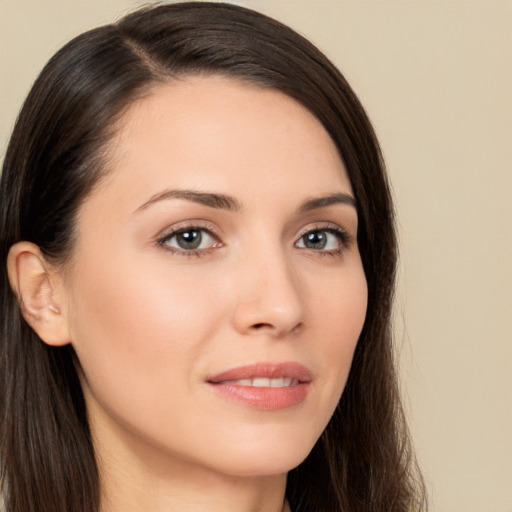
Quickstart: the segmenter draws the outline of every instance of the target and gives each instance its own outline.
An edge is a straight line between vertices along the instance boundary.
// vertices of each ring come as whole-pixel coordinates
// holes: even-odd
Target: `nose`
[[[304,298],[298,276],[284,255],[271,254],[267,253],[259,258],[255,255],[243,264],[237,280],[237,301],[235,305],[233,316],[233,323],[236,330],[244,335],[265,334],[278,338],[297,332],[302,327],[304,320]]]

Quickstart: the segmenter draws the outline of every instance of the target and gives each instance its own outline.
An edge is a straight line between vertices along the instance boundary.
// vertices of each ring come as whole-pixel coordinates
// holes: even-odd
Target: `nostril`
[[[260,329],[265,327],[269,327],[269,324],[265,323],[256,323],[258,324],[254,324],[253,327],[255,329]]]
[[[264,330],[270,330],[275,331],[280,333],[281,332],[279,328],[270,323],[260,322],[262,323],[256,323],[251,326],[251,330],[255,331]],[[288,330],[282,332],[292,332],[297,333],[298,331],[302,326],[302,322],[299,322],[298,324],[288,331]]]

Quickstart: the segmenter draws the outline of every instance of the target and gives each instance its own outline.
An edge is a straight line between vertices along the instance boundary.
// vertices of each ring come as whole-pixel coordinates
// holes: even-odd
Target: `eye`
[[[167,234],[161,239],[159,240],[159,244],[174,252],[180,253],[195,254],[221,245],[219,241],[208,229],[192,226],[176,230]]]
[[[328,227],[330,228],[321,228],[310,230],[303,234],[296,243],[296,247],[329,253],[339,253],[343,247],[347,245],[349,241],[349,236],[345,231],[340,228]]]

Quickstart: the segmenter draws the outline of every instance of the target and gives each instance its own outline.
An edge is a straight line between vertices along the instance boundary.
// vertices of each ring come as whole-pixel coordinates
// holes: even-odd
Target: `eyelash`
[[[352,241],[352,238],[350,234],[339,226],[331,223],[327,223],[311,227],[307,227],[299,237],[295,245],[304,239],[308,235],[314,233],[328,233],[334,235],[337,239],[340,245],[336,249],[328,250],[318,250],[305,248],[319,256],[340,257],[345,249],[349,247]]]
[[[220,242],[219,237],[212,228],[211,226],[198,224],[194,223],[194,224],[180,226],[173,228],[158,238],[157,243],[160,246],[165,250],[173,254],[190,258],[205,256],[213,250],[217,249],[223,246],[222,242]],[[168,243],[172,238],[182,233],[190,232],[191,231],[198,231],[202,233],[206,233],[216,241],[215,246],[204,249],[199,249],[185,250],[170,246]]]
[[[213,250],[223,247],[223,245],[215,231],[209,226],[198,224],[191,224],[173,228],[157,239],[157,244],[166,250],[173,254],[190,258],[201,257],[207,255]],[[339,247],[331,250],[317,250],[304,247],[304,249],[308,250],[316,255],[335,257],[340,257],[343,252],[352,242],[352,238],[350,234],[339,226],[331,223],[327,223],[321,225],[307,228],[302,231],[294,245],[295,246],[308,235],[314,233],[328,233],[333,235],[339,240]],[[196,231],[205,233],[216,241],[214,246],[203,249],[193,249],[189,250],[181,249],[168,245],[168,242],[174,237],[182,233],[186,233],[191,231]]]

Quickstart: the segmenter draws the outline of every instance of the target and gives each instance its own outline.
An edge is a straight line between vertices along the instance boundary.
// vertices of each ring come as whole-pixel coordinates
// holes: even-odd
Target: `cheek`
[[[200,360],[207,344],[209,334],[222,314],[222,305],[214,289],[206,286],[199,291],[191,279],[181,272],[170,273],[168,268],[156,262],[126,265],[118,258],[115,265],[94,265],[94,259],[84,259],[72,305],[72,327],[73,343],[89,386],[98,400],[128,410],[136,403],[148,403],[157,393],[172,389],[187,391],[196,375],[194,363]]]
[[[332,300],[324,306],[326,311],[325,315],[330,317],[325,319],[326,330],[331,341],[330,350],[343,356],[347,354],[351,356],[355,348],[365,320],[367,307],[367,293],[366,282],[363,278],[354,282],[352,287],[346,287],[343,294],[339,294],[338,300]],[[334,291],[330,297],[336,297]]]
[[[353,355],[365,320],[367,308],[367,285],[362,267],[356,267],[350,273],[346,273],[338,280],[332,281],[324,294],[320,294],[315,306],[314,320],[318,335],[317,349],[323,356],[326,379],[325,389],[330,391],[328,399],[332,402],[331,407],[335,407],[341,395],[350,371]]]
[[[319,327],[323,325],[328,339],[332,340],[334,350],[342,350],[344,345],[354,345],[361,331],[366,316],[367,304],[367,285],[364,270],[356,254],[350,261],[350,265],[333,275],[329,276],[322,280],[323,287],[318,289],[318,278],[315,283],[311,278],[310,287],[314,311],[312,312],[314,320],[320,319]]]

